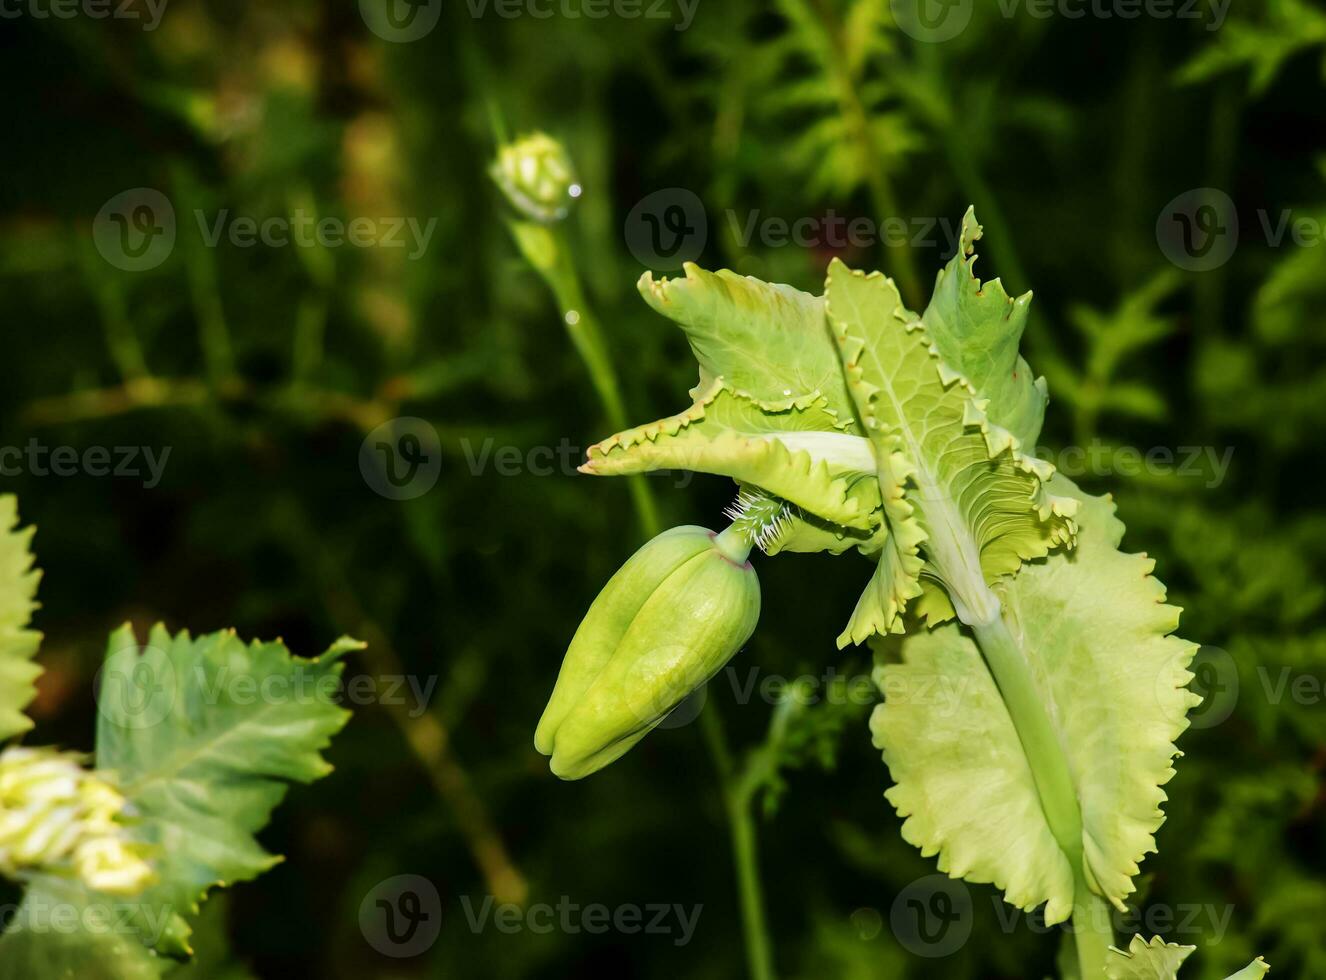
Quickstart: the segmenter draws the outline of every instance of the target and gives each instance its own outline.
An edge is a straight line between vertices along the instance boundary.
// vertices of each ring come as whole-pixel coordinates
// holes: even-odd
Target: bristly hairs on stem
[[[791,506],[779,498],[771,496],[761,490],[742,487],[733,503],[724,509],[723,513],[748,540],[765,553],[791,522],[792,514]]]

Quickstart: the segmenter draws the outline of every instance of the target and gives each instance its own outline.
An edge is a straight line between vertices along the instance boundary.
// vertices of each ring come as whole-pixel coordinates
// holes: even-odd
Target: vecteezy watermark
[[[428,878],[412,874],[403,874],[386,879],[378,884],[365,895],[359,910],[359,926],[365,939],[378,953],[395,958],[406,958],[421,955],[436,942],[441,929],[442,903],[437,888]]]
[[[792,677],[763,671],[757,666],[751,666],[740,672],[732,663],[722,670],[737,704],[745,705],[756,699],[770,705],[793,703],[809,706],[818,704],[867,706],[879,701],[879,692],[869,674],[843,674],[830,664],[818,675],[806,673]]]
[[[433,216],[423,223],[414,217],[356,217],[347,221],[331,216],[320,217],[297,208],[290,216],[277,215],[260,219],[247,216],[233,217],[227,208],[209,217],[203,210],[195,210],[194,215],[202,239],[208,247],[216,247],[224,237],[234,247],[247,248],[261,244],[275,249],[289,246],[335,248],[347,245],[358,248],[409,248],[406,257],[413,261],[423,256],[439,220]]]
[[[971,894],[963,882],[941,874],[932,874],[914,881],[899,892],[891,906],[889,920],[893,935],[905,949],[918,956],[936,958],[950,955],[962,947],[970,936],[974,917]]]
[[[1039,19],[1058,17],[1069,20],[1079,20],[1084,18],[1134,20],[1144,17],[1149,19],[1206,20],[1206,31],[1217,31],[1223,24],[1232,0],[997,0],[1001,15],[1008,20],[1023,12],[1028,16]]]
[[[161,265],[173,251],[176,239],[176,218],[173,206],[166,196],[153,188],[139,187],[116,194],[104,204],[93,221],[93,242],[105,261],[124,271],[146,271]]]
[[[16,477],[25,473],[38,477],[54,476],[65,477],[84,475],[96,478],[140,478],[145,489],[154,489],[162,478],[172,447],[130,446],[93,446],[82,449],[70,446],[45,446],[34,437],[24,446],[0,446],[0,477]]]
[[[1175,265],[1188,271],[1208,271],[1224,264],[1233,254],[1237,246],[1239,235],[1238,215],[1231,198],[1224,192],[1216,188],[1202,187],[1187,191],[1173,198],[1161,211],[1156,224],[1156,237],[1162,253]]]
[[[382,496],[394,500],[414,499],[427,493],[436,484],[441,468],[441,449],[436,429],[426,420],[416,417],[399,417],[383,423],[370,432],[360,446],[359,465],[362,476],[369,487]]]
[[[734,238],[745,248],[755,242],[766,247],[781,247],[791,245],[803,248],[827,247],[832,249],[869,248],[881,243],[889,247],[940,247],[948,256],[957,252],[962,227],[949,218],[932,216],[889,217],[879,221],[863,216],[848,218],[829,208],[820,216],[804,216],[792,219],[763,215],[759,209],[751,210],[742,215],[732,209],[727,210],[726,219]]]
[[[235,215],[227,208],[211,213],[196,208],[191,215],[201,242],[208,248],[217,248],[223,240],[236,247],[358,248],[403,249],[411,261],[421,258],[427,250],[439,219],[398,216],[340,218],[333,216],[318,216],[298,207],[287,215],[250,216]],[[160,266],[173,252],[179,233],[176,211],[170,199],[153,188],[137,187],[116,195],[104,204],[93,221],[93,241],[100,254],[110,264],[125,271],[146,271]]]
[[[1156,224],[1156,237],[1162,252],[1174,265],[1189,271],[1209,271],[1225,264],[1232,257],[1240,243],[1240,221],[1237,208],[1227,193],[1215,188],[1203,187],[1186,191],[1172,199],[1161,211]],[[1279,248],[1291,245],[1300,248],[1320,247],[1326,240],[1326,228],[1320,215],[1297,215],[1291,208],[1274,212],[1260,207],[1256,212],[1255,229],[1267,247]]]
[[[289,704],[306,705],[318,704],[363,706],[373,704],[403,707],[411,719],[425,713],[438,681],[437,675],[339,675],[298,663],[292,672],[258,675],[224,666],[210,673],[201,666],[195,666],[191,688],[197,691],[196,702],[208,708],[223,704],[240,706]],[[166,652],[154,647],[129,647],[110,654],[98,672],[93,686],[98,710],[110,723],[127,730],[149,729],[165,721],[174,709],[179,690],[176,666]]]
[[[999,16],[1009,19],[1022,15],[1037,19],[1061,18],[1067,20],[1079,20],[1084,18],[1133,20],[1143,17],[1151,19],[1207,20],[1206,30],[1215,31],[1223,25],[1231,0],[996,0]],[[890,7],[896,24],[901,31],[916,40],[927,43],[941,43],[955,38],[969,27],[974,7],[973,0],[890,0]]]
[[[1224,722],[1233,712],[1239,699],[1240,679],[1236,663],[1231,655],[1222,648],[1209,645],[1201,645],[1187,668],[1192,677],[1187,686],[1188,690],[1202,699],[1200,703],[1189,709],[1187,719],[1192,730],[1211,728]]]
[[[639,934],[672,936],[673,946],[685,946],[692,940],[703,906],[700,902],[689,907],[678,903],[623,904],[611,907],[602,903],[577,904],[564,894],[556,904],[538,903],[522,906],[510,903],[499,903],[489,894],[480,902],[473,901],[470,896],[462,896],[460,900],[470,931],[478,933],[491,926],[505,935],[528,931],[535,934],[547,934],[557,931],[568,934],[602,934],[611,931],[627,935]]]
[[[669,272],[681,269],[684,264],[698,259],[707,240],[708,224],[703,203],[695,193],[685,188],[671,187],[653,192],[637,202],[627,215],[624,226],[624,238],[629,251],[641,264],[656,271]]]
[[[1146,448],[1109,445],[1096,439],[1086,446],[1071,445],[1056,449],[1036,447],[1034,456],[1053,464],[1058,471],[1069,477],[1096,476],[1170,476],[1191,480],[1202,480],[1205,488],[1212,489],[1224,481],[1234,454],[1234,447],[1194,446],[1157,446]]]
[[[418,40],[431,33],[438,23],[442,8],[442,0],[359,0],[360,14],[366,25],[374,34],[386,41],[396,43],[406,43]]]
[[[906,34],[916,40],[928,43],[941,43],[952,39],[964,31],[970,22],[973,10],[973,0],[890,0],[890,8],[897,26]]]
[[[0,19],[14,19],[26,17],[36,20],[86,18],[93,20],[103,20],[108,19],[141,21],[144,31],[154,31],[159,25],[167,4],[167,0],[0,0]]]
[[[498,476],[511,477],[527,474],[532,476],[577,475],[579,465],[585,460],[585,450],[563,437],[556,446],[546,445],[524,446],[500,445],[490,436],[477,444],[469,438],[461,438],[460,444],[470,476],[479,476],[491,468]],[[694,475],[692,471],[684,469],[668,470],[659,469],[642,474],[651,477],[671,477],[678,489],[688,487]]]
[[[48,902],[29,894],[21,904],[0,904],[0,931],[7,932],[13,927],[34,934],[74,934],[123,936],[147,946],[156,946],[175,913],[174,905],[112,901],[94,901],[86,903]]]
[[[1159,936],[1170,942],[1202,940],[1204,945],[1216,945],[1223,940],[1234,912],[1234,906],[1229,904],[1219,905],[1208,903],[1150,903],[1145,907],[1130,905],[1121,910],[1102,904],[1093,906],[1090,912],[1080,911],[1068,922],[1050,925],[1043,920],[1043,909],[1032,912],[1024,912],[1002,901],[998,895],[990,895],[995,917],[1002,932],[1012,934],[1022,928],[1039,935],[1060,931],[1070,933],[1080,930],[1094,931],[1097,926],[1125,934],[1141,933],[1146,936]],[[1089,916],[1095,916],[1100,920],[1093,924]],[[1085,913],[1089,921],[1081,920]]]
[[[511,19],[526,17],[545,20],[557,17],[568,20],[617,18],[629,20],[642,19],[676,21],[673,28],[676,32],[686,30],[691,25],[699,0],[466,0],[471,16],[478,19],[490,13],[500,18]]]
[[[987,894],[1000,931],[1010,935],[1021,929],[1040,935],[1056,932],[1071,934],[1079,929],[1095,932],[1111,929],[1122,934],[1137,933],[1160,936],[1169,941],[1190,941],[1196,937],[1213,946],[1223,940],[1233,915],[1234,906],[1205,903],[1150,903],[1146,907],[1128,906],[1122,910],[1101,903],[1088,912],[1080,911],[1065,923],[1046,924],[1042,909],[1026,913],[1006,903],[999,894]],[[915,880],[901,890],[891,906],[889,924],[898,943],[913,954],[930,958],[942,958],[956,953],[969,940],[974,919],[973,895],[965,883],[942,874],[933,874]],[[850,917],[864,938],[874,938],[867,932],[874,922],[873,909],[857,909]],[[1089,916],[1097,916],[1099,921],[1091,922]]]

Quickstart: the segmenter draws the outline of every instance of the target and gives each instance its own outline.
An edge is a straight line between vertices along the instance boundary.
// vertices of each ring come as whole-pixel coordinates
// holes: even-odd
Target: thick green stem
[[[1074,870],[1075,890],[1072,926],[1082,978],[1102,976],[1107,949],[1114,941],[1107,906],[1089,889],[1084,876],[1081,813],[1072,776],[1062,742],[1046,708],[1044,697],[1037,687],[1028,664],[1002,613],[987,622],[971,624],[974,634],[1004,700],[1028,760],[1050,830]]]

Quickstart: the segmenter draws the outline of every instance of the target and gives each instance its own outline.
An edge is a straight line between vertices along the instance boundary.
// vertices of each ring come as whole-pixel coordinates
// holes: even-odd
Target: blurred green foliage
[[[396,657],[410,674],[439,679],[415,752],[391,708],[362,705],[330,753],[336,773],[292,794],[263,840],[289,861],[208,913],[198,976],[263,976],[737,976],[745,969],[723,808],[696,724],[672,724],[590,781],[558,784],[530,743],[568,638],[597,589],[641,540],[625,483],[475,466],[483,447],[585,446],[610,430],[543,283],[511,242],[487,169],[499,137],[544,129],[567,143],[585,191],[565,225],[614,361],[629,365],[631,417],[662,415],[695,380],[682,337],[640,303],[622,222],[637,200],[662,187],[690,188],[704,202],[709,232],[699,262],[818,291],[830,255],[893,273],[918,307],[969,202],[987,227],[982,272],[1037,295],[1025,354],[1051,381],[1045,446],[1135,447],[1233,449],[1227,473],[1102,466],[1078,480],[1118,498],[1130,549],[1148,551],[1184,614],[1182,635],[1209,645],[1215,688],[1238,687],[1228,718],[1188,731],[1140,908],[1228,910],[1226,927],[1167,935],[1202,947],[1186,976],[1220,978],[1261,952],[1281,976],[1326,977],[1326,698],[1326,526],[1318,475],[1326,385],[1326,250],[1268,236],[1282,214],[1323,219],[1323,12],[1304,0],[1241,3],[1223,19],[1034,16],[1020,6],[981,5],[957,38],[929,45],[898,31],[883,0],[704,0],[684,32],[668,19],[502,17],[482,5],[445,4],[437,29],[410,44],[375,37],[352,3],[178,0],[150,32],[133,20],[20,16],[0,22],[5,147],[0,196],[0,311],[6,330],[0,447],[170,446],[162,482],[7,469],[0,483],[38,530],[45,674],[33,715],[53,742],[91,746],[94,677],[106,632],[124,620],[276,638],[308,651],[347,631],[389,658],[353,660],[348,673],[382,674]],[[766,612],[750,648],[708,687],[761,797],[761,860],[780,972],[806,977],[1036,977],[1054,970],[1055,939],[975,885],[972,938],[939,966],[902,950],[888,927],[893,899],[934,866],[901,840],[862,711],[735,701],[751,665],[764,677],[863,669],[832,646],[866,574],[859,560],[792,556],[760,565]],[[461,896],[479,904],[493,886],[494,852],[533,902],[704,904],[695,937],[470,929]],[[197,211],[207,216],[399,216],[437,222],[426,249],[206,246]],[[442,935],[425,956],[396,962],[374,952],[357,927],[361,901],[380,880],[406,872],[431,878],[443,896]],[[1208,185],[1231,195],[1243,229],[1232,260],[1207,273],[1176,270],[1156,244],[1157,217],[1177,194]],[[115,194],[142,186],[163,192],[176,210],[177,246],[158,268],[133,274],[104,262],[91,241],[94,217]],[[440,435],[442,475],[429,494],[401,502],[378,495],[359,472],[360,442],[382,421],[426,417]],[[738,234],[749,216],[820,219],[833,214],[933,224],[918,245],[777,246]],[[730,490],[716,477],[682,490],[665,476],[650,480],[668,523],[716,524]]]

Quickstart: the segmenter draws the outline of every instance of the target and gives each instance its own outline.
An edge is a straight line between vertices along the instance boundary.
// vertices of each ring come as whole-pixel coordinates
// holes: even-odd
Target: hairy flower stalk
[[[79,755],[46,748],[12,747],[0,754],[0,873],[16,878],[31,872],[77,876],[88,888],[107,893],[125,895],[138,894],[154,880],[153,870],[141,857],[138,845],[130,842],[121,819],[126,800],[99,775],[82,767]]]
[[[617,572],[594,601],[571,642],[553,692],[535,733],[535,747],[551,759],[551,770],[563,779],[578,779],[597,771],[627,752],[687,696],[720,670],[741,648],[753,633],[760,611],[760,586],[748,558],[752,545],[750,537],[735,526],[719,534],[700,526],[682,526],[666,531],[645,544]]]

